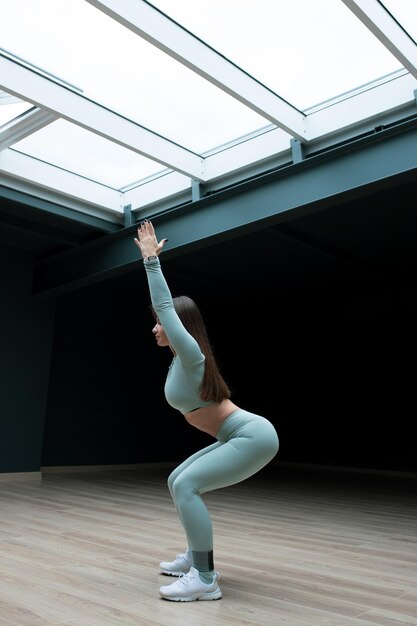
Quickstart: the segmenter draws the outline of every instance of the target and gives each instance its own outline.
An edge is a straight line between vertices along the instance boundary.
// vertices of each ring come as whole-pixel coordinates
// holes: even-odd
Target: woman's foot
[[[201,579],[198,571],[192,566],[187,574],[181,574],[178,580],[170,585],[162,586],[159,591],[161,598],[172,601],[181,601],[183,602],[201,600],[216,600],[223,596],[217,581],[220,575],[215,571],[212,583],[204,583]]]
[[[159,563],[161,573],[168,575],[175,576],[179,576],[182,574],[187,574],[192,566],[192,558],[190,550],[188,550],[184,553],[178,554],[173,562],[165,562],[163,561]]]

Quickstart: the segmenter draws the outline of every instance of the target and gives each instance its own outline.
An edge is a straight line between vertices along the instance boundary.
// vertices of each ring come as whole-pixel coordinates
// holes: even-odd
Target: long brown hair
[[[204,376],[199,391],[201,399],[206,402],[218,402],[231,397],[231,391],[221,374],[212,349],[203,318],[199,309],[195,302],[189,296],[178,296],[173,298],[174,308],[187,331],[194,337],[205,357],[205,367]]]

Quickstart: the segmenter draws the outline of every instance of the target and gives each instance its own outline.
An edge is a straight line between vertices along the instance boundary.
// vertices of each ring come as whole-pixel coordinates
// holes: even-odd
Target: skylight
[[[106,219],[118,219],[127,203],[136,211],[164,200],[174,202],[179,195],[191,190],[194,180],[205,185],[223,184],[231,177],[245,177],[254,168],[277,166],[291,160],[291,139],[296,139],[307,146],[339,140],[345,134],[373,124],[384,115],[391,120],[414,105],[417,86],[417,4],[408,0],[291,0],[212,0],[208,4],[184,0],[70,0],[6,0],[0,25],[0,184],[54,197],[60,204],[75,203],[81,212],[102,210]]]

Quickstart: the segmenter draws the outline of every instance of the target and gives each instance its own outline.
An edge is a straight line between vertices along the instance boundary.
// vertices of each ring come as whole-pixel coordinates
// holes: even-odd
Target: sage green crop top
[[[162,272],[159,259],[143,260],[147,276],[152,306],[164,330],[170,344],[176,355],[173,359],[168,371],[164,391],[167,402],[174,408],[184,414],[205,406],[212,404],[212,402],[204,402],[199,395],[199,389],[204,374],[205,358],[197,342],[185,328],[175,310],[171,293]]]

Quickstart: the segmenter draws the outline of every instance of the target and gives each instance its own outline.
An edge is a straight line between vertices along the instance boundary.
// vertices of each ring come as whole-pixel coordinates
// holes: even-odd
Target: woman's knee
[[[176,479],[177,475],[177,473],[175,469],[168,477],[167,482],[170,493],[173,494],[173,485]]]
[[[172,484],[172,491],[175,501],[182,499],[188,495],[195,493],[197,491],[193,487],[192,483],[188,480],[187,476],[182,473],[175,478]]]

